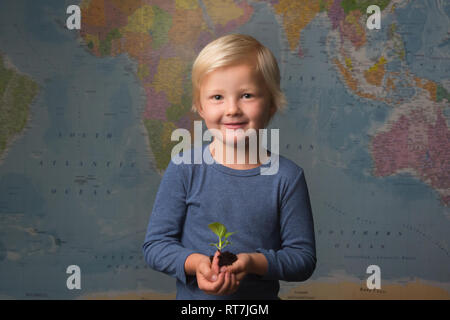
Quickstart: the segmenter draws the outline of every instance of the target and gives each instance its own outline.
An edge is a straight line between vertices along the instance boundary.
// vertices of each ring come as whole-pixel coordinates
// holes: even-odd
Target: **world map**
[[[193,132],[193,122],[201,118],[190,111],[192,100],[190,73],[194,59],[207,42],[229,33],[250,34],[275,53],[282,75],[281,86],[289,102],[285,111],[277,114],[269,127],[280,129],[280,153],[304,168],[312,204],[317,246],[317,269],[307,282],[281,282],[281,299],[450,299],[450,119],[450,2],[442,0],[390,0],[376,1],[332,0],[215,1],[209,0],[124,0],[40,1],[8,0],[0,2],[0,299],[174,299],[175,280],[146,266],[141,249],[155,196],[176,141],[171,141],[171,132],[180,127]],[[75,4],[81,9],[81,30],[66,28],[67,6]],[[67,288],[67,267],[77,264],[81,271],[81,289]],[[381,29],[369,29],[365,23],[371,14],[365,10],[372,4],[381,9]],[[381,289],[368,289],[369,265],[380,266]]]

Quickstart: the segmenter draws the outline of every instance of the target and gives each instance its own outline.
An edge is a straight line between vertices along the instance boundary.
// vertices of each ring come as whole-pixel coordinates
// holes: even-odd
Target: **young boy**
[[[290,160],[280,155],[276,156],[266,149],[268,162],[258,157],[256,162],[251,160],[246,136],[242,135],[242,131],[265,129],[277,110],[285,105],[285,98],[280,89],[280,75],[277,63],[271,52],[250,35],[231,34],[220,38],[210,43],[200,52],[194,63],[192,72],[193,94],[193,110],[197,111],[215,138],[210,144],[201,146],[201,150],[190,149],[190,158],[197,151],[214,159],[213,163],[190,164],[170,162],[162,178],[151,215],[143,248],[145,260],[154,269],[176,277],[177,299],[278,299],[279,281],[304,281],[312,275],[316,264],[314,229],[310,201],[303,169]],[[237,254],[238,259],[231,266],[218,268],[218,251],[211,264],[209,256],[215,253],[210,244],[217,241],[217,236],[209,230],[208,225],[218,221],[235,233],[230,237],[232,243],[227,249]],[[245,163],[236,162],[237,143],[245,139]],[[261,167],[279,161],[277,173],[269,175],[261,175]],[[226,154],[235,154],[231,163]]]

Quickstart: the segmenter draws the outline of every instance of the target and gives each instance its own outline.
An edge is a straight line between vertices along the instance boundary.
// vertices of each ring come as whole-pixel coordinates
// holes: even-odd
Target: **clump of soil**
[[[218,257],[219,260],[218,263],[220,269],[223,265],[224,266],[232,265],[238,259],[236,255],[228,251],[224,251],[226,252],[220,252],[219,256]],[[210,261],[212,262],[214,257],[215,256],[210,256]]]

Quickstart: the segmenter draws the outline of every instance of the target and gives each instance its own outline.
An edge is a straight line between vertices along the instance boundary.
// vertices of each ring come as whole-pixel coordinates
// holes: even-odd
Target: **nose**
[[[228,100],[226,110],[226,115],[229,116],[230,116],[242,113],[241,112],[241,111],[238,101],[235,99],[232,98]]]

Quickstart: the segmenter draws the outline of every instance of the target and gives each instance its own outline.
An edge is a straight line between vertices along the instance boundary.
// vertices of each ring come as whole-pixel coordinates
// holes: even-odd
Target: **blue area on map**
[[[396,9],[396,17],[398,21],[398,31],[404,41],[406,53],[406,60],[411,72],[420,77],[429,79],[438,82],[448,78],[450,70],[448,61],[449,57],[448,55],[449,51],[439,46],[448,38],[448,20],[450,9],[450,2],[446,1],[413,1],[406,6]]]

